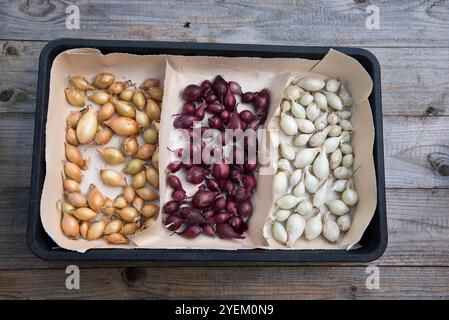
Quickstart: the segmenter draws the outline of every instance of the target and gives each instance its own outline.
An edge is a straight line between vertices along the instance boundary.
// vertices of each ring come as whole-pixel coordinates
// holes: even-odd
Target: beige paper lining
[[[371,78],[357,61],[332,49],[321,61],[291,58],[242,58],[165,56],[142,56],[117,53],[102,55],[96,50],[87,48],[67,51],[62,53],[55,59],[51,70],[49,103],[46,130],[46,175],[41,200],[41,220],[46,231],[59,246],[68,249],[83,252],[91,248],[154,248],[249,249],[254,248],[277,249],[286,249],[275,245],[268,247],[262,233],[263,226],[271,205],[272,176],[259,176],[257,193],[253,200],[255,210],[250,222],[247,239],[241,240],[225,240],[203,236],[190,241],[173,234],[163,227],[161,214],[153,227],[132,237],[132,244],[120,246],[109,245],[103,240],[91,241],[81,240],[70,240],[64,236],[60,228],[60,214],[55,204],[62,199],[62,187],[61,174],[63,170],[62,163],[64,159],[65,120],[70,111],[79,109],[68,104],[65,99],[64,88],[68,86],[68,75],[83,74],[89,79],[99,72],[109,71],[115,73],[118,79],[126,78],[138,83],[149,77],[154,77],[164,81],[164,98],[161,119],[160,150],[160,168],[165,168],[171,156],[166,147],[172,147],[170,139],[173,128],[172,114],[178,113],[182,105],[180,95],[182,88],[191,83],[197,83],[207,78],[211,79],[217,74],[223,75],[226,79],[239,81],[245,91],[259,90],[266,86],[270,91],[272,100],[268,121],[276,111],[280,103],[283,90],[292,74],[318,73],[339,78],[346,81],[355,101],[354,114],[352,120],[356,133],[353,139],[355,158],[354,168],[360,166],[360,174],[355,176],[355,183],[360,199],[356,210],[352,227],[343,240],[342,245],[346,247],[358,242],[372,217],[376,206],[376,187],[372,148],[374,137],[374,127],[369,103],[367,99],[372,88]],[[82,147],[83,155],[92,161],[90,168],[83,173],[82,191],[86,192],[90,183],[95,183],[104,194],[113,198],[122,191],[118,188],[111,188],[104,186],[97,171],[108,166],[121,171],[123,166],[110,166],[101,161],[95,151],[95,146]],[[323,242],[307,245],[297,244],[294,249],[302,248],[315,249],[334,249],[338,247]],[[164,170],[160,169],[160,192],[162,201],[167,200],[170,191],[166,188]],[[115,136],[108,145],[118,146],[121,139]]]

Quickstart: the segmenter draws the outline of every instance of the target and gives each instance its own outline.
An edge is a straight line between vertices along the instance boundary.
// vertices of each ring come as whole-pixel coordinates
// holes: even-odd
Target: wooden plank
[[[420,265],[425,266],[442,265],[449,266],[449,248],[447,244],[449,241],[449,218],[448,213],[449,209],[449,189],[387,189],[387,195],[386,199],[387,203],[388,235],[389,237],[387,250],[381,258],[375,263],[381,265]]]
[[[449,179],[434,174],[426,159],[428,153],[438,151],[449,152],[448,138],[449,134],[449,122],[447,117],[419,117],[385,116],[384,121],[384,130],[386,177],[386,188],[449,188]],[[30,180],[30,175],[34,120],[32,114],[18,114],[4,113],[0,119],[0,162],[5,170],[0,179],[0,188],[25,188],[29,186]]]
[[[30,113],[35,111],[35,102],[37,82],[37,77],[38,63],[40,52],[45,44],[45,42],[4,41],[0,41],[0,113],[7,112],[21,112]]]
[[[449,295],[449,269],[434,267],[380,267],[379,272],[379,289],[368,289],[366,285],[368,274],[365,267],[282,267],[262,268],[254,267],[228,268],[219,266],[200,269],[193,267],[180,267],[167,269],[163,267],[134,268],[80,269],[80,290],[67,290],[65,284],[66,278],[65,269],[45,269],[37,271],[21,270],[3,271],[0,275],[0,299],[7,299],[158,299],[309,299],[384,299],[388,298],[399,299],[413,299],[420,298],[447,299]]]
[[[38,75],[37,72],[17,72],[5,71],[0,73],[0,114],[13,112],[18,113],[34,113],[36,102],[37,79]]]
[[[5,72],[20,72],[31,73],[37,72],[40,52],[47,42],[33,41],[16,41],[12,40],[10,41],[0,41],[0,71]]]
[[[0,165],[2,169],[2,174],[0,180],[0,189],[5,188],[28,188],[30,184],[31,170],[31,158],[33,150],[34,124],[34,114],[19,114],[9,113],[7,114],[2,114],[0,118]]]
[[[389,189],[387,193],[387,210],[389,234],[389,242],[386,252],[375,264],[381,266],[449,266],[449,220],[447,213],[449,194],[449,189],[430,190],[422,189]],[[12,189],[5,189],[0,191],[0,241],[1,245],[0,256],[0,270],[36,268],[64,268],[68,262],[46,262],[35,257],[29,252],[25,242],[29,194],[27,189],[16,190]],[[143,262],[124,263],[120,262],[85,262],[76,264],[82,267],[116,267],[125,265],[130,266],[171,266],[246,266],[250,265],[261,266],[267,265],[276,266],[292,266],[305,264],[253,263],[194,263],[175,262],[171,263]],[[347,264],[336,264],[342,266],[347,266]]]
[[[389,188],[449,188],[449,179],[438,175],[433,172],[427,160],[427,155],[431,152],[439,151],[449,153],[449,122],[447,117],[401,117],[389,116],[384,118],[385,167],[386,169],[386,186]]]
[[[368,48],[372,53],[376,55],[381,65],[382,76],[381,83],[382,81],[383,115],[405,115],[409,116],[438,115],[449,115],[449,95],[448,91],[449,77],[449,52],[448,48]]]
[[[122,1],[111,0],[105,1],[96,0],[77,4],[80,12],[80,30],[66,28],[66,18],[70,15],[65,12],[68,4],[63,1],[36,1],[5,3],[0,4],[0,27],[3,39],[48,40],[63,37],[78,37],[147,40],[244,43],[261,43],[307,45],[390,46],[440,46],[449,45],[447,6],[442,2],[411,1],[395,2],[388,1],[376,2],[380,12],[380,22],[379,29],[369,30],[366,26],[366,19],[370,13],[365,11],[369,3],[354,1],[327,1],[323,0],[311,2],[283,1],[259,1],[231,2],[227,1],[211,2],[169,1],[134,1],[123,5]],[[198,15],[199,12],[207,12],[207,15]]]
[[[449,115],[449,95],[447,91],[447,85],[449,81],[449,48],[369,48],[379,59],[382,69],[383,115],[403,115],[412,116],[435,115]],[[0,41],[0,71],[0,112],[17,112],[32,113],[35,109],[35,96],[37,80],[38,58],[41,50],[46,42]]]
[[[81,30],[65,29],[66,1],[0,3],[0,28],[3,32],[0,43],[0,146],[0,163],[2,170],[0,183],[0,270],[10,270],[0,272],[0,298],[237,298],[277,298],[281,299],[298,298],[448,298],[449,224],[447,213],[449,194],[449,180],[434,175],[426,161],[426,155],[433,151],[449,151],[447,117],[423,117],[427,115],[448,116],[449,97],[447,93],[449,52],[448,15],[447,4],[440,2],[409,1],[405,2],[376,2],[380,9],[380,30],[365,29],[366,8],[370,3],[323,1],[313,4],[289,1],[203,2],[183,2],[179,1],[151,2],[135,1],[124,6],[117,0],[99,1],[78,4],[81,10]],[[342,45],[370,47],[381,63],[384,112],[386,167],[387,199],[389,230],[389,246],[383,257],[374,263],[380,266],[381,290],[366,290],[365,264],[350,265],[274,264],[267,268],[259,268],[267,264],[230,263],[226,264],[89,262],[77,264],[81,267],[81,290],[65,290],[65,262],[45,262],[32,256],[25,244],[26,221],[31,160],[38,55],[46,41],[61,37],[104,38],[120,39],[282,44],[293,45]],[[207,17],[198,17],[199,10],[208,12]],[[10,39],[28,39],[33,41],[15,41]],[[104,28],[104,21],[108,21],[108,28]],[[118,268],[127,265],[133,268]]]

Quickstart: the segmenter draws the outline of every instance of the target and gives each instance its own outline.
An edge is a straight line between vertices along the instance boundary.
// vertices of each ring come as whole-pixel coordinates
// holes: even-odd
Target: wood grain
[[[37,72],[19,72],[3,71],[0,76],[0,114],[15,112],[13,113],[28,113],[32,114],[35,110],[36,100],[37,77]]]
[[[389,240],[387,249],[383,256],[375,264],[396,265],[408,265],[435,266],[433,265],[449,266],[449,248],[447,244],[449,240],[449,189],[412,189],[387,189],[386,197],[387,205],[388,231]]]
[[[115,0],[70,1],[80,7],[81,27],[78,31],[65,28],[67,2],[62,0],[48,1],[31,1],[19,0],[0,3],[0,160],[0,299],[74,298],[97,299],[161,298],[306,299],[449,298],[449,210],[449,180],[435,175],[426,160],[427,153],[438,151],[449,152],[449,49],[449,4],[444,1],[375,1],[380,10],[380,30],[368,30],[365,25],[367,1],[289,1],[230,1],[226,0],[208,1],[134,1],[125,3]],[[65,285],[67,262],[51,262],[40,260],[29,252],[26,245],[26,235],[38,62],[40,51],[48,41],[59,37],[178,41],[299,45],[352,46],[369,48],[379,59],[382,71],[382,81],[389,245],[385,253],[375,264],[380,266],[380,290],[366,290],[366,264],[199,263],[135,262],[78,262],[81,269],[81,290],[66,290]]]
[[[384,139],[386,178],[386,186],[389,188],[449,188],[449,182],[447,177],[440,176],[434,173],[430,165],[427,161],[427,156],[430,152],[439,151],[449,153],[449,122],[447,117],[399,117],[389,116],[384,118]]]
[[[35,109],[35,105],[37,81],[37,75],[39,55],[46,42],[3,41],[0,41],[0,113],[7,112],[32,113]]]
[[[441,1],[375,1],[380,10],[380,29],[370,30],[366,28],[366,18],[370,13],[365,11],[369,3],[354,1],[265,1],[261,2],[256,0],[240,2],[225,1],[132,1],[123,6],[121,1],[102,1],[96,0],[87,2],[74,1],[70,3],[78,5],[80,13],[80,30],[71,30],[66,28],[66,8],[68,4],[64,1],[25,1],[3,2],[0,6],[0,29],[9,31],[1,36],[5,39],[46,40],[62,37],[180,41],[205,42],[254,43],[310,45],[389,46],[438,46],[449,45],[449,36],[447,32],[449,25],[449,14],[448,3]],[[198,12],[207,12],[207,15],[198,15]]]
[[[449,266],[449,219],[447,212],[449,205],[449,189],[430,190],[414,189],[389,189],[387,193],[387,211],[389,235],[389,242],[386,252],[375,264],[381,266]],[[10,189],[3,189],[0,195],[0,241],[2,249],[0,253],[0,270],[19,269],[64,268],[68,262],[46,262],[35,257],[29,252],[25,242],[29,195],[27,189],[16,190]],[[173,262],[169,263],[147,262],[132,262],[125,265],[132,266],[222,266],[246,266],[250,265],[261,266],[269,265],[274,266],[290,266],[313,265],[315,264],[243,263],[197,263]],[[85,267],[96,267],[105,266],[109,267],[122,266],[124,262],[80,262],[76,264]],[[348,264],[337,264],[333,263],[328,265],[348,266]]]
[[[2,114],[0,118],[0,145],[1,149],[0,158],[0,162],[2,170],[2,174],[0,180],[0,189],[5,188],[28,188],[31,180],[31,160],[33,149],[34,125],[34,114],[16,114],[10,113],[8,114]]]
[[[40,52],[47,42],[35,41],[30,42],[28,41],[17,41],[12,40],[8,41],[0,41],[0,71],[4,72],[33,73],[37,72]]]
[[[369,48],[377,57],[381,65],[382,77],[383,109],[383,115],[432,116],[444,116],[449,114],[449,96],[448,92],[449,82],[447,78],[449,71],[449,48]],[[38,58],[42,48],[46,42],[0,41],[0,95],[0,112],[8,112],[33,113],[35,109],[35,96],[37,80]]]
[[[375,55],[381,64],[382,80],[383,115],[432,116],[436,116],[449,115],[449,80],[447,75],[449,74],[449,52],[448,48],[368,48]]]
[[[67,290],[65,286],[66,276],[65,269],[46,269],[33,272],[13,270],[0,273],[0,299],[7,299],[136,299],[344,299],[379,299],[384,298],[403,299],[424,298],[445,299],[449,298],[449,288],[447,284],[449,268],[427,267],[380,267],[379,272],[379,289],[367,290],[366,283],[368,275],[365,267],[348,267],[344,268],[322,267],[236,267],[232,268],[220,267],[199,268],[191,267],[180,267],[167,269],[163,267],[131,268],[80,268],[80,290]]]

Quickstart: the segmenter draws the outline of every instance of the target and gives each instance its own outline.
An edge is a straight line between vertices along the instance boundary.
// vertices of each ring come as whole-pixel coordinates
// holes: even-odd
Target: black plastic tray
[[[208,261],[227,261],[306,262],[361,262],[372,261],[381,256],[387,245],[387,231],[384,177],[384,166],[380,68],[378,61],[372,53],[361,48],[338,47],[334,48],[358,60],[371,76],[374,84],[369,100],[371,105],[375,128],[375,138],[373,150],[377,180],[377,208],[374,216],[360,242],[361,247],[353,250],[297,250],[293,251],[253,249],[249,250],[228,250],[158,249],[92,249],[83,254],[59,248],[47,235],[40,220],[40,200],[45,174],[45,130],[49,92],[50,71],[55,57],[65,50],[83,47],[97,48],[103,53],[122,52],[134,54],[163,54],[217,56],[278,57],[293,58],[322,59],[331,47],[270,46],[262,45],[191,43],[101,40],[59,39],[51,42],[44,47],[40,56],[35,122],[34,146],[27,240],[30,250],[38,257],[48,260],[105,260]]]

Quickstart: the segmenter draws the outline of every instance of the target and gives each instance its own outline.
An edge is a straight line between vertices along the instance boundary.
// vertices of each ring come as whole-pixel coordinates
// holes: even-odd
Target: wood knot
[[[449,176],[449,154],[444,153],[440,152],[434,152],[428,154],[427,158],[432,167],[435,171],[438,174],[442,176]]]
[[[26,15],[33,17],[45,17],[49,15],[54,12],[55,12],[56,6],[49,1],[45,1],[41,0],[42,1],[22,1],[18,8],[20,12]]]
[[[8,102],[12,97],[14,93],[14,90],[12,89],[7,89],[0,92],[0,102]]]
[[[425,110],[425,114],[428,116],[434,116],[438,114],[438,109],[432,106],[430,106]]]
[[[19,50],[16,48],[12,46],[8,46],[5,51],[6,51],[6,55],[13,56],[19,56]]]
[[[183,26],[185,28],[190,28],[190,22],[185,22]]]
[[[353,292],[353,293],[357,291],[357,287],[353,285],[351,285],[350,288],[351,292]]]
[[[128,267],[124,269],[123,268],[121,275],[124,282],[129,285],[133,285],[140,282],[146,278],[146,272],[144,268],[132,267]]]

